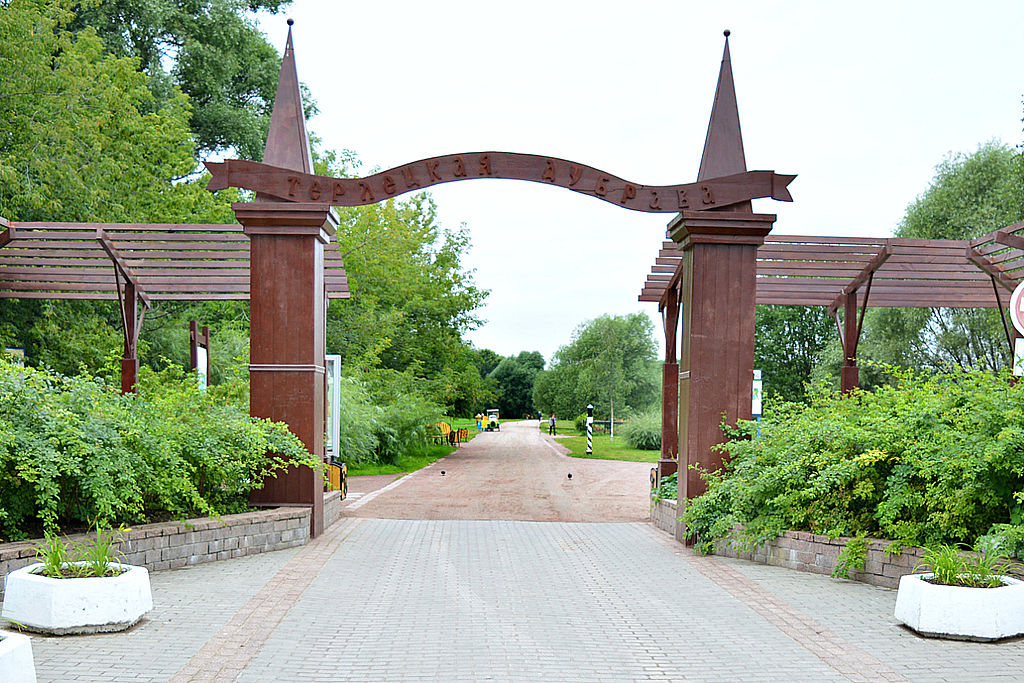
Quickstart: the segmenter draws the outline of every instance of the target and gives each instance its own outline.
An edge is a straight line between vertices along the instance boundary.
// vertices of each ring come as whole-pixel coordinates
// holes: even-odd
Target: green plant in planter
[[[126,532],[127,528],[122,525],[116,530],[109,528],[105,531],[98,525],[95,530],[95,538],[90,545],[80,544],[78,561],[85,563],[81,566],[87,569],[86,575],[93,576],[103,576],[110,573],[109,563],[114,562],[127,563],[123,554],[114,546]]]
[[[70,541],[61,538],[55,534],[47,533],[41,546],[36,548],[36,557],[42,562],[42,566],[36,573],[53,578],[62,577],[64,568],[71,560],[69,553],[69,547]]]
[[[1024,568],[1021,564],[1011,561],[1007,554],[992,544],[980,542],[974,547],[974,554],[965,556],[961,551],[966,547],[959,544],[948,544],[925,549],[921,561],[915,567],[915,571],[923,567],[933,575],[931,581],[936,584],[967,587],[993,588],[1005,585],[1001,577],[1014,569]]]
[[[115,548],[115,544],[127,530],[124,526],[114,529],[105,529],[97,524],[95,528],[95,538],[91,544],[77,543],[66,538],[62,539],[55,534],[46,534],[43,544],[36,549],[36,554],[43,566],[35,572],[51,578],[73,578],[110,576],[120,574],[118,570],[109,567],[111,562],[124,562],[124,555]]]

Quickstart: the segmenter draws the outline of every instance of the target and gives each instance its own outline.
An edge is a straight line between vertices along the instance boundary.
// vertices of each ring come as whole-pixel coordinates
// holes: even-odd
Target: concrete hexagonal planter
[[[30,639],[26,636],[20,634],[0,632],[0,681],[7,683],[36,683],[36,677]]]
[[[143,567],[114,563],[109,566],[123,570],[121,574],[111,577],[65,578],[56,579],[33,573],[41,564],[37,563],[11,572],[6,579],[2,616],[17,622],[27,630],[56,635],[122,631],[132,626],[153,607],[148,571]]]
[[[1002,577],[1006,585],[995,588],[978,588],[932,584],[924,580],[933,574],[916,574],[900,577],[894,617],[922,635],[956,639],[988,641],[1024,634],[1024,582],[1010,577]]]

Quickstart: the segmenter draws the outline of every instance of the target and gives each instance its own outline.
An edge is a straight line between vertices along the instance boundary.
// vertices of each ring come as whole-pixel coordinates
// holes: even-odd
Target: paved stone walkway
[[[894,591],[733,560],[696,556],[659,531],[641,523],[575,523],[346,519],[304,548],[153,574],[155,610],[144,623],[125,634],[63,638],[32,638],[40,681],[496,681],[779,680],[799,681],[886,680],[939,681],[1020,680],[1024,665],[1024,641],[984,644],[920,639],[897,625],[891,617]]]
[[[306,547],[151,574],[155,608],[141,624],[126,633],[71,637],[32,637],[39,682],[237,681],[247,683],[307,681],[967,681],[1024,680],[1024,640],[987,644],[921,639],[892,619],[895,591],[736,560],[699,556],[648,524],[638,521],[622,490],[610,490],[600,463],[565,459],[525,424],[521,430],[505,429],[416,475],[392,482],[384,477],[347,501],[347,516]],[[436,499],[419,504],[425,519],[395,519],[432,491]],[[614,521],[594,522],[604,508]],[[577,476],[568,481],[563,472],[568,466]],[[480,500],[465,500],[479,490]]]

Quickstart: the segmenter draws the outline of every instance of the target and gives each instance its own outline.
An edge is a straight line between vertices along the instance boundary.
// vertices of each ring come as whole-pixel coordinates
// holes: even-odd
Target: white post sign
[[[208,384],[208,370],[209,366],[208,349],[202,346],[197,346],[196,351],[196,356],[197,364],[196,371],[198,375],[199,385],[201,391],[206,391]]]
[[[1010,316],[1012,324],[1021,335],[1024,335],[1024,282],[1021,282],[1012,293],[1010,301]],[[1017,338],[1014,345],[1013,372],[1014,376],[1024,376],[1024,339]]]
[[[762,393],[763,389],[762,378],[762,371],[756,368],[753,372],[752,399],[752,414],[755,419],[760,418],[762,411]]]
[[[326,366],[327,402],[326,410],[327,424],[325,451],[329,458],[341,460],[340,447],[340,382],[341,356],[330,354],[325,356]]]

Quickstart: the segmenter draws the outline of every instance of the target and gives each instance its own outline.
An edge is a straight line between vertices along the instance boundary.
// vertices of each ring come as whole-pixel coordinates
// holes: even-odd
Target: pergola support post
[[[663,367],[662,400],[662,422],[661,455],[658,465],[658,482],[678,471],[679,435],[679,366],[677,356],[677,333],[679,322],[679,293],[677,284],[668,290],[662,311],[666,343],[666,355]]]
[[[121,307],[123,328],[123,356],[121,362],[121,394],[136,393],[139,367],[136,342],[139,328],[138,299],[135,285],[130,281],[126,281],[122,299],[119,303]]]
[[[325,319],[324,250],[337,226],[337,218],[331,209],[322,205],[257,201],[233,205],[236,216],[250,239],[250,411],[252,416],[285,422],[311,453],[322,460],[324,455],[325,395]],[[324,531],[322,474],[305,467],[293,467],[273,478],[267,478],[262,489],[251,492],[250,503],[259,506],[307,506],[311,508],[311,537],[317,537]]]
[[[757,250],[771,229],[777,216],[742,212],[698,212],[684,211],[669,224],[670,236],[680,245],[684,255],[680,287],[682,310],[682,341],[680,371],[680,467],[685,468],[679,483],[680,500],[692,499],[705,492],[706,484],[693,466],[712,471],[722,468],[723,455],[711,448],[725,439],[719,427],[723,420],[732,425],[740,419],[751,419],[751,398],[753,381]],[[676,536],[685,541],[688,533],[683,525],[677,525]]]
[[[841,370],[840,385],[842,393],[849,393],[859,386],[859,369],[857,365],[856,358],[859,331],[857,323],[857,292],[853,291],[845,296],[844,307],[844,319],[843,323],[844,333],[842,338],[844,363]]]

